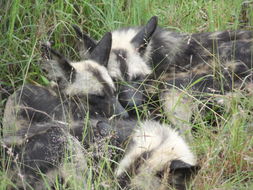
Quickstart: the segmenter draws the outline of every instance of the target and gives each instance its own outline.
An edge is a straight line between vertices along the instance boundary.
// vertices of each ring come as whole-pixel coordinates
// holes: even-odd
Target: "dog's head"
[[[104,115],[108,117],[112,116],[113,114],[120,115],[127,117],[127,115],[124,109],[118,101],[116,97],[116,89],[112,79],[107,70],[105,66],[108,62],[109,57],[111,48],[111,33],[107,33],[96,46],[95,46],[90,54],[89,59],[82,61],[75,62],[71,62],[58,52],[51,48],[52,47],[47,47],[52,56],[53,61],[49,61],[50,65],[52,69],[48,72],[50,76],[56,73],[56,77],[51,77],[58,82],[61,92],[71,97],[76,97],[86,102],[90,112],[99,113],[99,115]]]

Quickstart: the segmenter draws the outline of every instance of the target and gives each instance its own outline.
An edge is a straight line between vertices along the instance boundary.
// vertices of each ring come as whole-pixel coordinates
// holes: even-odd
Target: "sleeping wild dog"
[[[184,34],[167,30],[157,26],[158,18],[154,16],[142,27],[131,27],[119,29],[112,32],[112,48],[107,68],[110,75],[114,81],[121,81],[117,87],[119,95],[119,99],[122,105],[131,107],[141,105],[145,99],[152,99],[159,102],[170,121],[176,126],[188,128],[188,123],[192,114],[193,107],[191,96],[201,97],[200,92],[204,92],[210,94],[223,94],[236,88],[240,88],[244,87],[246,82],[252,82],[252,77],[251,73],[252,65],[251,56],[252,48],[252,31],[234,31],[212,32],[189,34]],[[87,58],[97,42],[85,34],[76,26],[73,26],[78,36],[83,42],[82,52]],[[145,94],[141,93],[145,87]]]
[[[101,41],[97,45],[92,52],[89,60],[78,62],[70,62],[57,52],[49,47],[48,48],[57,61],[50,60],[49,62],[56,70],[50,70],[49,75],[56,72],[56,75],[50,77],[58,77],[60,92],[59,94],[49,88],[32,85],[25,85],[9,97],[5,108],[3,122],[4,138],[0,143],[6,150],[6,154],[12,158],[10,172],[7,172],[9,176],[18,188],[32,189],[44,189],[48,184],[49,188],[58,179],[65,181],[68,180],[75,180],[82,185],[82,189],[85,188],[85,174],[87,169],[84,151],[79,141],[75,138],[76,134],[73,132],[75,127],[75,122],[79,120],[78,127],[84,129],[84,120],[89,112],[92,118],[110,116],[114,114],[121,114],[124,110],[114,95],[115,87],[113,82],[107,71],[103,66],[108,61],[111,45],[111,34],[107,33]],[[91,125],[87,127],[92,129],[95,125]]]
[[[47,47],[56,61],[50,60],[46,63],[49,77],[54,78],[59,84],[59,89],[60,93],[49,88],[32,85],[26,85],[22,87],[9,97],[5,107],[3,121],[3,134],[14,132],[23,127],[28,127],[32,124],[37,122],[54,121],[56,120],[61,121],[68,122],[85,119],[89,113],[91,117],[110,117],[114,115],[121,115],[123,118],[128,116],[124,109],[118,101],[115,95],[116,90],[113,82],[106,69],[103,65],[107,64],[111,47],[111,34],[107,33],[103,38],[96,46],[93,50],[89,59],[84,61],[76,62],[70,62],[63,56],[49,47]]]
[[[48,88],[31,85],[26,85],[12,95],[7,102],[4,115],[4,137],[10,141],[3,143],[8,149],[14,145],[14,153],[17,158],[12,165],[13,173],[9,174],[17,186],[27,187],[30,186],[36,189],[43,189],[45,186],[45,178],[51,179],[53,183],[58,175],[62,178],[72,176],[77,179],[85,174],[86,166],[85,157],[80,144],[73,136],[69,134],[64,123],[70,120],[83,120],[88,112],[91,116],[98,117],[110,116],[114,114],[121,114],[124,110],[117,101],[114,95],[115,88],[113,82],[105,69],[102,65],[108,61],[111,44],[111,35],[109,32],[93,50],[92,55],[89,60],[75,63],[71,63],[56,51],[48,47],[51,52],[57,61],[49,61],[57,70],[55,71],[60,82],[60,96]],[[76,158],[75,163],[63,160],[66,156]],[[71,174],[67,167],[72,168],[74,174]],[[67,156],[66,152],[72,154]],[[84,125],[82,121],[81,128]],[[15,175],[20,174],[20,176]]]
[[[125,150],[116,168],[115,174],[121,189],[161,189],[166,190],[173,187],[179,190],[184,190],[188,185],[190,179],[196,174],[199,169],[196,158],[187,144],[179,134],[173,129],[168,126],[155,121],[143,121],[120,119],[116,118],[112,120],[97,120],[91,119],[87,128],[85,142],[86,144],[91,145],[99,138],[110,138],[110,147],[117,146],[117,150]],[[58,180],[66,187],[72,180],[82,187],[86,188],[87,173],[86,156],[86,152],[74,136],[83,136],[83,121],[77,121],[71,124],[57,121],[50,121],[42,123],[34,123],[28,128],[19,129],[15,134],[6,135],[0,142],[5,149],[6,155],[10,156],[10,167],[7,173],[10,178],[18,188],[33,189],[39,190],[45,187],[53,187]],[[114,164],[122,154],[117,154],[116,157],[112,157]]]
[[[115,174],[118,180],[120,187],[124,189],[132,189],[147,190],[152,189],[167,190],[173,187],[179,190],[185,190],[187,187],[190,179],[196,174],[199,169],[196,159],[190,148],[184,140],[178,133],[176,130],[167,125],[154,121],[147,120],[139,122],[135,121],[117,120],[111,120],[109,124],[103,121],[98,122],[97,125],[98,130],[101,134],[101,136],[105,136],[109,134],[113,134],[113,144],[121,148],[125,151],[116,168]]]

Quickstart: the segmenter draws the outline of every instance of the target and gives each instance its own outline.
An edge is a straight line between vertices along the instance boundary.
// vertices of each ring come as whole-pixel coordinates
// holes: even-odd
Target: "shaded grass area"
[[[77,40],[71,25],[76,24],[93,37],[99,39],[105,32],[121,27],[145,24],[151,16],[157,15],[159,19],[159,25],[180,32],[190,33],[208,31],[216,31],[228,29],[252,29],[253,23],[253,2],[244,3],[240,0],[231,1],[227,0],[214,1],[206,0],[187,1],[183,0],[158,0],[154,1],[148,0],[126,0],[122,1],[106,0],[75,0],[49,0],[45,1],[41,0],[7,0],[0,2],[0,81],[2,99],[0,95],[0,113],[3,108],[8,94],[27,82],[45,85],[49,83],[40,69],[41,43],[48,41],[53,41],[54,47],[62,52],[70,59],[79,59],[76,44]],[[252,116],[253,100],[241,94],[228,99],[228,105],[222,113],[222,117],[212,112],[205,114],[196,114],[194,125],[198,130],[193,146],[198,156],[202,168],[192,184],[197,189],[253,189],[253,183],[253,121]],[[94,183],[94,189],[108,189],[113,183],[112,172],[107,156],[99,162],[99,166],[96,170],[99,176],[94,182],[92,178],[93,170],[88,171],[90,180],[88,184]],[[0,171],[0,189],[6,189],[6,185],[11,183],[6,176],[4,171]],[[214,129],[207,121],[214,120],[217,125]],[[90,164],[94,166],[94,161],[90,159]],[[79,188],[73,184],[74,190]],[[107,179],[109,174],[112,180]],[[60,184],[56,189],[61,189]]]

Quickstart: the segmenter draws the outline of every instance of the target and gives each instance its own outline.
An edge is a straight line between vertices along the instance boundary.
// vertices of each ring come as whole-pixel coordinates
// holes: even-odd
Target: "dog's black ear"
[[[62,70],[67,79],[70,79],[73,74],[73,73],[75,70],[67,59],[61,54],[55,50],[53,49],[49,46],[43,45],[48,51],[49,53],[50,51],[50,57],[54,60],[56,60],[59,66]]]
[[[137,48],[140,53],[143,53],[145,50],[152,36],[156,29],[158,21],[158,18],[155,16],[153,16],[148,22],[135,36],[131,41],[132,45],[133,43],[136,48]]]
[[[196,165],[191,165],[183,161],[179,160],[173,160],[171,163],[170,167],[170,171],[172,179],[171,178],[172,186],[175,187],[177,189],[181,190],[185,190],[187,185],[187,184],[192,176],[196,175],[198,171],[200,168],[200,166]]]
[[[104,36],[99,42],[95,48],[93,50],[90,55],[90,59],[91,59],[104,66],[107,67],[108,62],[110,54],[112,41],[112,34],[109,32],[104,35]]]
[[[76,25],[72,25],[72,26],[76,33],[78,38],[82,40],[84,48],[84,50],[88,53],[92,52],[96,46],[97,44],[96,40],[95,40],[86,34],[82,32],[80,28]]]

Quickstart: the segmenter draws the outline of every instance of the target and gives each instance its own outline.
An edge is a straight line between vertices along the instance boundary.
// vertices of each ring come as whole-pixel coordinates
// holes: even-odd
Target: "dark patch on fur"
[[[174,171],[178,169],[185,168],[190,168],[193,166],[180,160],[172,160],[170,166],[170,171]]]
[[[54,96],[47,88],[31,85],[25,85],[24,88],[16,92],[15,97],[16,101],[16,105],[21,105],[22,109],[17,113],[17,117],[23,117],[18,119],[26,119],[29,123],[42,122],[56,120],[62,121],[66,122],[68,119],[72,120],[82,120],[86,118],[88,112],[91,117],[111,117],[114,113],[121,117],[128,117],[128,115],[123,108],[117,101],[115,96],[104,96],[88,94],[89,95],[79,95],[68,97],[61,93],[61,98],[58,96]],[[21,103],[18,103],[20,97]]]
[[[253,46],[252,41],[238,40],[237,41],[222,43],[218,50],[219,55],[222,55],[221,58],[222,61],[229,61],[234,60],[238,62],[240,61],[244,63],[248,66],[249,69],[252,69],[253,63],[252,54],[253,56]],[[222,53],[224,52],[225,50],[225,53]],[[225,57],[224,55],[225,54]]]
[[[143,163],[144,165],[144,162],[152,156],[152,151],[146,151],[144,152],[137,158],[136,159],[132,165],[130,166],[130,170],[134,173],[136,174],[141,166]]]
[[[47,120],[51,120],[53,118],[58,120],[62,119],[63,112],[62,107],[62,103],[59,98],[59,97],[53,95],[47,89],[40,87],[32,85],[26,85],[25,87],[18,92],[16,101],[19,101],[19,96],[21,99],[22,103],[25,107],[26,108],[22,108],[20,113],[22,117],[32,122],[42,122]],[[21,94],[22,92],[21,97],[20,96],[20,92]]]
[[[90,110],[90,115],[94,117],[94,116],[97,117],[99,116],[104,117],[110,117],[115,114],[115,116],[124,118],[128,118],[128,114],[118,101],[115,96],[107,97],[109,96],[103,96],[91,94],[86,95],[88,96],[83,97],[84,100],[88,102],[88,104],[87,109]],[[79,95],[77,98],[80,97]]]
[[[241,63],[232,70],[225,70],[226,66],[225,63],[235,60],[237,63],[243,61],[251,64],[250,57],[251,59],[251,53],[240,53],[243,47],[247,49],[251,47],[250,42],[242,41],[230,41],[237,39],[244,39],[243,31],[233,33],[228,36],[229,32],[224,32],[218,35],[218,39],[209,37],[212,33],[208,33],[194,34],[191,36],[171,32],[170,35],[179,41],[183,45],[179,46],[177,50],[172,49],[178,44],[167,44],[161,36],[165,30],[158,28],[155,33],[152,39],[152,49],[156,50],[152,53],[152,62],[154,69],[155,67],[154,74],[149,78],[153,78],[163,81],[169,85],[160,84],[156,85],[163,89],[171,88],[175,86],[184,89],[190,89],[197,96],[201,94],[202,92],[223,94],[234,89],[234,81],[237,80],[237,83],[241,83],[243,78],[250,74],[249,70],[253,66]],[[166,53],[169,55],[170,51],[174,51],[176,53],[171,57],[166,57]],[[249,31],[246,31],[246,37],[251,35],[248,35]],[[224,57],[220,55],[224,55],[224,51],[227,51]],[[202,95],[198,97],[204,97]],[[235,37],[236,34],[238,38]],[[215,61],[217,65],[214,64]]]
[[[120,188],[124,189],[128,189],[129,186],[131,181],[131,176],[130,176],[126,173],[124,173],[118,177],[117,176],[117,180],[119,184]]]
[[[6,86],[8,85],[2,84],[0,82],[0,100],[2,101],[6,99],[14,92],[14,88],[10,86]]]
[[[126,144],[129,142],[127,142],[131,136],[132,133],[135,128],[137,121],[132,120],[120,119],[115,119],[108,121],[104,120],[100,120],[97,124],[95,129],[95,133],[100,136],[103,137],[109,137],[109,135],[111,139],[110,144],[114,146],[120,147],[124,149],[126,148]]]
[[[222,69],[216,71],[213,75],[211,71],[210,73],[211,67],[209,70],[205,70],[205,66],[201,67],[204,69],[199,68],[203,73],[199,73],[194,71],[193,69],[193,72],[188,72],[184,74],[187,77],[180,77],[180,72],[178,78],[176,74],[174,79],[167,81],[166,82],[166,87],[162,87],[163,83],[159,87],[163,89],[177,87],[182,89],[186,89],[191,91],[196,95],[203,93],[203,92],[208,93],[223,94],[227,92],[231,91],[236,87],[237,87],[235,83],[233,82],[241,83],[243,79],[247,76],[249,76],[249,77],[247,81],[250,81],[252,76],[251,75],[248,68],[245,64],[241,63],[232,63],[234,68],[221,68]],[[226,65],[222,66],[226,67]]]
[[[116,55],[116,59],[117,61],[120,65],[120,69],[122,77],[127,81],[129,80],[128,70],[127,61],[127,52],[125,50],[121,49],[113,49],[112,52]]]
[[[62,143],[62,138],[63,134],[61,129],[53,127],[48,130],[46,134],[37,135],[29,139],[22,152],[24,152],[21,159],[24,164],[24,171],[27,173],[32,172],[30,168],[37,168],[43,173],[45,173],[56,166],[60,163],[65,153],[65,144],[64,140]]]
[[[17,102],[20,96],[21,102],[25,107],[20,110],[20,116],[32,123],[37,122],[43,122],[47,121],[54,120],[66,121],[66,119],[82,120],[87,117],[86,116],[88,109],[91,116],[104,116],[104,113],[113,114],[108,109],[113,106],[108,103],[109,102],[104,103],[103,97],[98,103],[98,99],[94,100],[95,105],[89,105],[88,103],[92,104],[94,102],[88,102],[87,96],[77,96],[67,97],[62,94],[61,98],[58,96],[54,96],[47,88],[31,85],[25,85],[23,89],[18,91],[16,95]],[[98,107],[95,106],[98,105]]]
[[[215,45],[217,48],[221,43],[238,40],[243,40],[252,39],[253,35],[252,31],[243,31],[237,30],[235,31],[227,31],[219,32],[219,34],[218,35],[214,35],[214,32],[210,32],[198,33],[192,34],[192,39],[196,41],[195,42],[200,44],[202,47],[206,48],[211,47]]]
[[[163,41],[167,39],[161,37],[166,30],[159,28],[158,27],[152,39],[152,49],[154,50],[151,56],[153,68],[155,68],[153,77],[158,78],[165,73],[176,74],[182,72],[188,72],[193,69],[200,64],[209,63],[209,65],[211,61],[218,61],[225,62],[235,60],[244,62],[250,69],[252,68],[251,51],[242,51],[245,50],[252,50],[252,44],[249,40],[252,36],[252,31],[226,31],[221,33],[215,37],[210,37],[214,33],[199,33],[190,35],[180,34],[173,32],[171,32],[167,38],[172,37],[179,40],[178,41],[181,45],[181,47],[174,43],[169,44],[165,41]],[[169,53],[173,51],[175,56],[170,57],[166,57],[166,54],[170,55]],[[174,50],[174,46],[178,47],[178,50]]]
[[[170,169],[171,177],[172,177],[171,181],[171,185],[177,189],[180,190],[185,190],[191,177],[195,175],[198,171],[201,168],[198,166],[193,166],[184,162],[180,160],[174,160],[171,162]]]
[[[200,168],[199,166],[193,166],[180,160],[172,160],[170,164],[166,167],[163,168],[163,170],[157,172],[156,175],[158,177],[162,180],[162,179],[166,178],[168,182],[170,185],[178,190],[186,190],[188,184],[191,177],[195,175],[197,175],[196,174]]]
[[[152,151],[146,151],[144,152],[132,162],[132,164],[128,167],[126,172],[125,172],[117,178],[119,183],[121,187],[121,188],[125,188],[129,185],[131,180],[131,176],[138,174],[138,171],[142,164],[144,164],[146,160],[150,158],[152,155]],[[129,148],[131,148],[130,146]]]
[[[85,96],[74,96],[68,97],[63,95],[62,97],[64,105],[65,114],[70,114],[74,121],[75,120],[82,120],[88,116],[86,115],[88,112],[89,110],[90,115],[93,115],[96,110],[88,109],[90,108],[87,101],[87,97]]]
[[[19,170],[21,175],[23,175],[25,182],[29,184],[32,188],[36,188],[36,185],[43,182],[43,178],[41,175],[56,169],[63,160],[66,152],[66,146],[67,140],[65,135],[62,129],[56,125],[52,125],[49,129],[40,134],[32,136],[32,137],[27,139],[25,143],[19,146],[14,146],[13,153],[14,153],[13,158],[17,156],[17,160],[12,162],[11,161],[11,166],[12,170],[17,170],[16,177],[11,180],[17,181],[21,180],[18,174]],[[31,189],[27,186],[26,188]],[[16,166],[16,161],[18,164]]]
[[[100,136],[105,137],[110,135],[111,132],[112,134],[112,127],[107,123],[103,121],[99,121],[96,126],[98,132]]]
[[[252,82],[252,70],[250,70],[248,66],[241,62],[242,63],[237,64],[233,70],[232,69],[232,74],[233,72],[235,76],[235,80],[239,80],[241,81],[247,77],[249,77],[248,80]]]
[[[142,81],[130,81],[126,83],[123,82],[118,84],[118,94],[119,100],[122,105],[125,109],[130,109],[142,105],[143,101],[143,89],[144,89]]]
[[[221,92],[221,90],[229,91],[229,86],[223,86],[223,90],[221,86],[220,88],[219,82],[215,80],[213,76],[210,76],[207,74],[202,73],[204,74],[200,74],[190,77],[192,76],[181,78],[177,78],[173,80],[171,80],[167,82],[167,87],[172,88],[175,86],[180,88],[183,89],[187,89],[192,91],[192,92],[197,94],[205,92],[208,93],[216,93]]]
[[[129,140],[129,138],[131,138],[132,133],[135,129],[137,125],[137,120],[115,119],[110,121],[110,124],[113,128],[115,134],[114,138],[116,139],[117,143],[120,147],[125,149],[127,144],[128,144]]]
[[[99,115],[109,117],[113,114],[113,102],[111,102],[111,98],[110,97],[97,95],[89,94],[87,99],[89,104],[89,110],[93,110],[93,113],[91,113],[92,115],[97,116]]]

